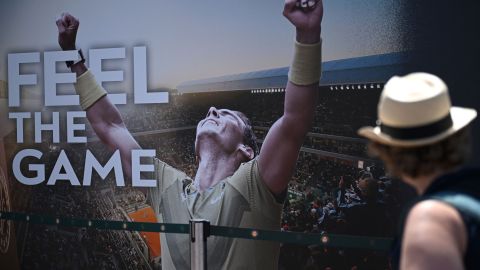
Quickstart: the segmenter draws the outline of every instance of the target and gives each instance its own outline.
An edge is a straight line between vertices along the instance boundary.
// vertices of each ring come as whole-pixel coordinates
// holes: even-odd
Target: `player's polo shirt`
[[[279,230],[283,204],[278,202],[264,183],[259,174],[258,163],[256,159],[241,165],[233,175],[201,193],[196,190],[192,180],[183,172],[178,170],[155,158],[155,176],[158,181],[157,187],[149,189],[148,199],[156,214],[159,221],[166,223],[188,223],[191,218],[199,218],[209,220],[212,225],[251,228],[270,230]],[[279,243],[274,242],[210,236],[207,241],[207,261],[209,269],[277,269],[279,253]],[[162,269],[190,269],[190,247],[189,234],[165,234],[161,233],[162,257]]]

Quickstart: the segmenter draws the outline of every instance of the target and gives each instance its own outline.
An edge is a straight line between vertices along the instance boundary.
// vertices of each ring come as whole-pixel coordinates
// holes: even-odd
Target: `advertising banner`
[[[409,66],[411,46],[408,42],[403,1],[347,0],[323,1],[323,20],[320,1],[300,1],[298,5],[275,0],[253,1],[7,1],[0,4],[0,25],[2,36],[0,47],[0,207],[2,214],[18,213],[17,219],[0,219],[0,265],[5,269],[191,269],[189,234],[169,233],[132,227],[122,222],[140,222],[186,224],[193,218],[208,219],[212,225],[273,231],[343,235],[392,239],[402,206],[412,191],[390,177],[379,160],[368,154],[366,140],[356,134],[360,127],[375,124],[378,98],[386,81],[393,75],[404,75]],[[388,254],[386,250],[286,243],[213,236],[209,240],[207,261],[211,269],[265,268],[352,269],[388,269]],[[321,46],[321,57],[313,65],[321,66],[323,76],[308,87],[288,82],[297,42],[304,41],[303,29],[322,35],[312,46]],[[307,18],[318,21],[318,27],[305,28],[299,21]]]

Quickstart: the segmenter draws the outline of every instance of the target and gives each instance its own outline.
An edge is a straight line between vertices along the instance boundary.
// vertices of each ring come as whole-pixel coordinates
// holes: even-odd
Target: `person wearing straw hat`
[[[413,73],[403,77],[395,76],[387,82],[382,92],[378,106],[378,119],[376,127],[363,127],[357,132],[371,141],[369,145],[370,152],[383,160],[388,170],[414,188],[420,196],[407,213],[399,239],[393,250],[392,259],[395,268],[408,269],[480,269],[480,203],[480,170],[463,166],[467,160],[471,149],[469,129],[469,124],[476,118],[477,112],[470,108],[452,107],[446,84],[437,76],[426,73]]]

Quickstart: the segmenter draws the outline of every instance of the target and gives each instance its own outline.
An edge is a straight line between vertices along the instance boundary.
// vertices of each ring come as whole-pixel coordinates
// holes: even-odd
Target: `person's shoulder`
[[[432,199],[428,199],[419,202],[415,204],[409,212],[407,223],[410,220],[415,222],[419,222],[432,223],[436,222],[447,225],[458,226],[463,226],[463,222],[460,213],[452,206],[444,202],[437,200]]]
[[[431,249],[433,244],[443,242],[442,240],[448,241],[450,245],[456,246],[462,251],[466,245],[466,230],[460,213],[452,206],[444,202],[438,200],[428,199],[416,203],[409,212],[405,226],[405,236],[409,241],[408,245],[418,251],[424,248]]]
[[[184,171],[180,170],[161,160],[156,157],[153,157],[153,164],[155,168],[155,178],[158,179],[162,179],[165,187],[179,180],[183,181],[184,180],[190,180],[191,182],[191,178]]]
[[[242,162],[235,172],[234,175],[237,174],[241,174],[250,173],[253,168],[253,170],[257,169],[258,165],[257,164],[258,162],[256,157],[246,162]]]

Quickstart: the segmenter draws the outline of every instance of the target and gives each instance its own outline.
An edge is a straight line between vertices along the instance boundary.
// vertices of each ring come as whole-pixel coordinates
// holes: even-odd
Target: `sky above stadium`
[[[0,32],[2,36],[0,44],[0,80],[7,80],[7,53],[58,50],[55,19],[63,11],[68,11],[80,19],[80,28],[76,46],[83,49],[126,47],[126,59],[105,61],[104,68],[114,70],[124,70],[125,81],[114,87],[132,89],[133,46],[147,46],[148,72],[148,88],[173,87],[186,81],[279,67],[290,65],[295,30],[282,15],[283,0],[170,1],[158,0],[134,1],[65,1],[57,0],[35,1],[17,0],[0,2]],[[403,22],[402,17],[403,1],[387,0],[324,0],[325,12],[323,24],[323,49],[324,61],[401,51],[409,48],[402,42]],[[26,65],[25,70],[38,73],[41,80],[42,64],[32,64],[30,68]]]

